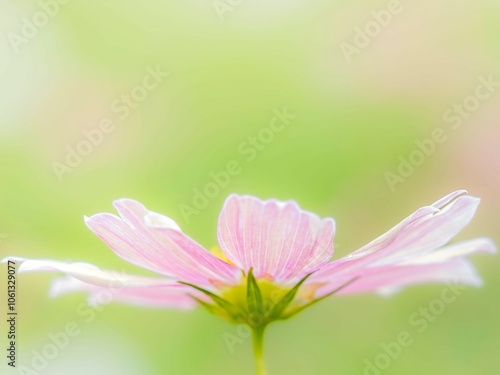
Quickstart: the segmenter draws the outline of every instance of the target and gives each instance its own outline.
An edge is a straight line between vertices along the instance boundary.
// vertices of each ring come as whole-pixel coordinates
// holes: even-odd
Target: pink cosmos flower
[[[468,195],[466,191],[456,191],[428,206],[422,207],[384,234],[349,255],[330,262],[333,255],[334,220],[329,218],[321,219],[317,215],[303,210],[293,201],[281,202],[274,200],[263,201],[253,197],[232,195],[226,200],[218,221],[218,238],[221,250],[209,252],[183,232],[172,219],[148,210],[141,203],[128,199],[115,200],[114,205],[120,216],[104,213],[85,218],[86,225],[119,256],[129,262],[163,276],[159,277],[133,276],[100,269],[87,263],[70,263],[48,260],[7,259],[21,262],[20,272],[36,271],[59,272],[67,275],[54,281],[51,290],[53,296],[79,291],[86,291],[92,304],[114,301],[150,306],[188,309],[201,305],[215,314],[232,321],[249,324],[253,329],[259,373],[263,373],[261,340],[265,326],[275,320],[287,318],[328,295],[373,292],[386,294],[412,284],[450,281],[473,286],[481,286],[481,280],[466,255],[479,252],[496,252],[495,245],[487,237],[449,244],[450,240],[470,222],[479,203],[479,199]]]

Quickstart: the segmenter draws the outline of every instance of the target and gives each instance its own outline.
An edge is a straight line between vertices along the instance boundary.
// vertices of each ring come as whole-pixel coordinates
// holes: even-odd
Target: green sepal
[[[198,303],[211,313],[218,316],[226,319],[230,319],[231,318],[224,309],[220,308],[218,305],[214,305],[206,302],[190,294],[190,297],[197,301]]]
[[[339,287],[333,291],[323,296],[297,308],[296,309],[291,311],[287,314],[283,315],[280,319],[284,319],[282,320],[288,319],[307,308],[328,297],[332,295],[333,295],[346,287],[350,285],[360,277],[355,277]]]
[[[182,282],[178,282],[191,287],[203,293],[208,296],[220,307],[233,319],[236,321],[240,321],[242,314],[240,310],[234,305],[229,302],[221,297],[209,291],[190,283]],[[205,305],[202,306],[206,307]]]
[[[264,312],[264,308],[262,296],[260,288],[253,274],[253,269],[250,269],[248,274],[247,281],[247,300],[248,308],[250,313],[254,313],[258,312],[262,313]]]
[[[303,278],[291,289],[286,293],[283,297],[274,307],[270,313],[270,318],[275,319],[280,319],[281,315],[293,300],[300,286],[306,281],[308,277],[312,275],[312,272]]]

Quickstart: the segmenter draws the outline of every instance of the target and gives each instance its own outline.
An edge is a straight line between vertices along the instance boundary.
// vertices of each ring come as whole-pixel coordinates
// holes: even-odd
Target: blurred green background
[[[464,115],[459,127],[442,117],[473,94],[482,78],[500,80],[500,7],[498,1],[402,1],[383,27],[374,25],[374,13],[389,9],[388,1],[195,1],[169,2],[153,0],[137,3],[118,1],[52,3],[18,0],[0,2],[0,23],[3,37],[0,41],[0,205],[1,255],[88,261],[104,268],[146,273],[118,258],[84,226],[83,215],[112,211],[111,200],[130,196],[177,220],[184,230],[208,248],[216,243],[216,219],[225,197],[233,192],[298,201],[303,208],[337,219],[336,257],[347,254],[373,239],[422,205],[428,204],[460,187],[483,199],[475,220],[459,237],[488,236],[499,242],[500,197],[499,87]],[[368,295],[330,298],[285,324],[271,325],[266,340],[266,355],[270,374],[364,374],[367,359],[371,361],[382,351],[380,344],[394,341],[401,331],[412,331],[413,342],[382,374],[497,374],[500,339],[500,317],[498,258],[484,255],[473,259],[486,284],[481,289],[466,289],[421,335],[413,332],[407,318],[440,295],[443,285],[414,286],[389,299]],[[68,322],[76,322],[82,330],[39,374],[254,374],[249,339],[229,350],[223,334],[236,334],[236,328],[200,310],[189,313],[107,304],[88,325],[76,311],[85,296],[72,295],[49,301],[48,290],[53,275],[28,274],[19,276],[19,363],[29,367],[34,351],[41,351],[50,340],[47,335],[61,331]],[[240,163],[242,171],[199,212],[185,220],[179,207],[192,202],[194,189],[203,190],[211,180],[210,174],[223,170],[231,159]],[[447,137],[404,178],[390,188],[386,172],[397,173],[401,162],[418,149],[415,142],[429,138],[436,128],[443,128]],[[104,118],[112,120],[112,130],[68,171],[56,173],[68,156]],[[285,109],[296,117],[247,161],[248,137],[262,135],[275,111]],[[354,46],[358,31],[368,26],[373,34],[365,46],[346,59],[343,42]],[[140,89],[149,69],[169,72],[153,90]],[[128,115],[116,109],[130,92],[141,100],[130,104]],[[6,324],[2,316],[1,343],[5,343]]]

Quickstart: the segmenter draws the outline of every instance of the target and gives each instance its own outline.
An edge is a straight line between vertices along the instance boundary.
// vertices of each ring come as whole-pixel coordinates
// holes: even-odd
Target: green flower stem
[[[266,375],[267,373],[265,366],[263,355],[263,344],[264,334],[266,326],[265,325],[257,327],[252,327],[253,346],[257,372],[257,375]]]

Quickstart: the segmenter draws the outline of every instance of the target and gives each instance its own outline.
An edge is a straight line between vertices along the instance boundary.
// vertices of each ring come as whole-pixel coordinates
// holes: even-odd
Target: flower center
[[[244,311],[249,315],[254,314],[264,313],[270,310],[281,300],[288,290],[290,288],[285,288],[277,285],[265,279],[256,280],[256,283],[259,288],[262,302],[260,307],[264,311],[252,311],[252,309],[258,306],[250,306],[248,295],[248,276],[244,276],[240,284],[236,286],[230,287],[223,291],[222,297],[232,304]]]
[[[286,286],[278,285],[265,278],[255,279],[252,269],[241,279],[241,283],[235,286],[227,286],[220,289],[221,293],[217,295],[194,285],[185,283],[183,284],[189,285],[202,292],[212,299],[213,303],[208,303],[204,301],[197,300],[212,313],[235,323],[244,323],[254,327],[263,327],[273,321],[290,317],[310,304],[314,302],[314,290],[318,287],[313,285],[304,287],[298,290],[309,275],[306,276],[293,286]]]

